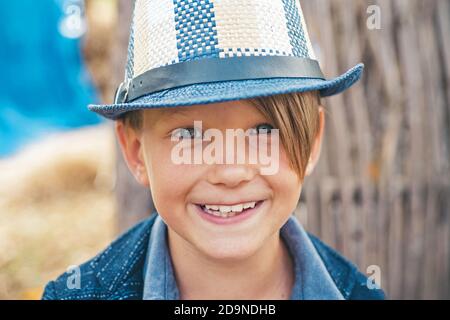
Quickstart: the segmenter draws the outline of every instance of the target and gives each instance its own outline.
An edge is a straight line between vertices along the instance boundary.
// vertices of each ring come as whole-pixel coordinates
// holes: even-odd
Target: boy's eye
[[[254,135],[261,134],[270,134],[272,129],[274,129],[275,128],[271,125],[266,123],[262,124],[261,124],[255,127],[250,129],[250,134],[256,134]]]
[[[201,139],[202,137],[202,131],[197,128],[192,127],[190,128],[179,128],[172,131],[172,137],[179,139]]]

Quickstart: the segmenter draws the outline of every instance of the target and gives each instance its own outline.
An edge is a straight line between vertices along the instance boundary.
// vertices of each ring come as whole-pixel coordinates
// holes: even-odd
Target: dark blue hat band
[[[115,103],[118,104],[129,102],[146,95],[160,91],[190,85],[202,83],[256,79],[283,78],[300,78],[325,79],[318,62],[312,59],[289,56],[244,56],[240,57],[220,58],[208,58],[182,62],[150,70],[128,81],[122,83],[116,92]]]

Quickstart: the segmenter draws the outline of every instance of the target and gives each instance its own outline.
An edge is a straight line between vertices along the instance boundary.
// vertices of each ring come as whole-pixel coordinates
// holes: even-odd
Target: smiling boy
[[[314,57],[299,2],[292,0],[153,1],[137,0],[135,6],[126,79],[117,92],[114,106],[90,106],[91,110],[115,121],[115,130],[125,159],[136,180],[144,187],[151,189],[156,211],[150,218],[131,229],[95,258],[80,266],[81,289],[67,289],[68,274],[64,274],[47,285],[43,299],[322,299],[383,299],[382,289],[369,289],[366,278],[355,266],[319,240],[305,231],[293,214],[300,196],[305,177],[311,174],[319,158],[325,124],[325,113],[320,97],[339,93],[348,88],[360,78],[363,66],[359,65],[334,80],[325,80]],[[275,170],[263,171],[266,164],[258,156],[251,161],[251,154],[265,155]],[[226,136],[229,130],[236,133],[237,146]]]

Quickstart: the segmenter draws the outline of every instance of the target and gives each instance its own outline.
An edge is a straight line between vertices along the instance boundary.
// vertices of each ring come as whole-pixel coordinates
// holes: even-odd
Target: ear
[[[149,187],[149,181],[143,155],[144,150],[142,146],[140,133],[133,129],[128,126],[124,125],[123,121],[117,120],[119,121],[115,121],[115,131],[123,156],[128,167],[138,183],[146,187]]]
[[[320,157],[321,150],[324,133],[325,121],[325,111],[323,107],[324,106],[319,106],[319,129],[313,144],[310,156],[305,172],[305,176],[309,176],[313,171]]]

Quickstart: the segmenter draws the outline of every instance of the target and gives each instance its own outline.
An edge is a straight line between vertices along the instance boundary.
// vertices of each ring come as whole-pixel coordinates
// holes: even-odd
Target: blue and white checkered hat
[[[114,105],[90,105],[89,109],[111,119],[116,119],[123,113],[139,109],[184,106],[253,98],[280,94],[318,90],[322,96],[330,96],[341,92],[353,85],[361,76],[364,67],[361,63],[336,79],[326,80],[314,55],[299,0],[136,0],[134,10],[128,54],[128,60],[124,81],[117,90]]]

